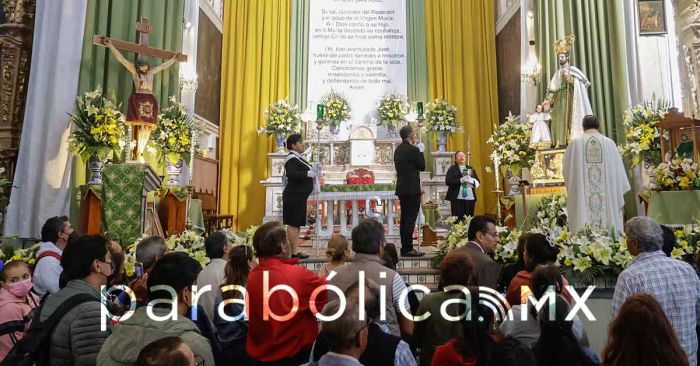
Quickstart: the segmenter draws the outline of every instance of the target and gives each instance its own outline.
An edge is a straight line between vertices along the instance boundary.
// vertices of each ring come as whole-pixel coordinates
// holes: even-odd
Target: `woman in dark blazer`
[[[298,245],[300,230],[301,227],[306,225],[307,207],[307,199],[312,192],[314,187],[314,179],[319,175],[319,171],[303,158],[301,154],[304,152],[304,145],[300,134],[292,134],[287,139],[287,149],[290,151],[285,160],[285,187],[283,193],[283,222],[287,227],[287,236],[291,247],[292,257],[303,259],[308,258],[308,255],[298,251]]]
[[[448,188],[446,199],[451,202],[451,214],[461,220],[468,216],[473,216],[475,205],[477,199],[475,190],[480,184],[478,176],[472,166],[466,165],[466,154],[461,151],[456,151],[454,158],[454,163],[448,170],[445,177],[445,182]]]

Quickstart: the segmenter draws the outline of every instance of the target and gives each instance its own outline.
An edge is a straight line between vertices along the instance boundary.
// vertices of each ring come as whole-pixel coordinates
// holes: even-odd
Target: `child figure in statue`
[[[539,149],[547,148],[551,146],[551,137],[548,123],[551,118],[549,113],[544,111],[543,105],[537,105],[536,112],[529,116],[529,121],[532,125],[532,131],[530,143],[530,146]]]

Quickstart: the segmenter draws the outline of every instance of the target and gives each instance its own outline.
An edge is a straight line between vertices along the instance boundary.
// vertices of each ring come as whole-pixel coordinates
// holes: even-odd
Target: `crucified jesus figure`
[[[177,61],[177,55],[156,67],[151,69],[150,65],[146,61],[137,60],[135,64],[128,61],[116,47],[112,44],[111,40],[107,39],[103,42],[110,50],[116,59],[131,73],[133,80],[135,89],[129,100],[127,116],[127,121],[132,124],[149,123],[156,123],[158,109],[156,100],[153,94],[153,81],[154,75],[166,69]]]

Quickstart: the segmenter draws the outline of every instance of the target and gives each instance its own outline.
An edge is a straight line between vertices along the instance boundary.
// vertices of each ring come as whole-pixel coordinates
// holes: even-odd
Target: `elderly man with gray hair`
[[[323,309],[322,314],[327,317],[332,317],[333,319],[329,321],[325,321],[321,323],[321,330],[330,350],[329,352],[322,356],[318,362],[310,363],[313,366],[363,366],[358,360],[367,347],[368,331],[368,322],[360,320],[359,311],[360,307],[356,298],[350,298],[347,302],[345,309],[341,309],[341,302],[337,300],[329,302]]]
[[[693,267],[687,263],[667,257],[661,249],[663,242],[663,232],[660,226],[653,219],[646,217],[636,217],[629,220],[625,225],[625,230],[628,250],[635,258],[619,276],[616,285],[613,298],[613,312],[615,316],[627,298],[637,293],[646,293],[652,295],[661,305],[666,315],[670,321],[680,342],[688,357],[690,365],[696,365],[698,344],[696,332],[698,309],[700,309],[700,281]]]

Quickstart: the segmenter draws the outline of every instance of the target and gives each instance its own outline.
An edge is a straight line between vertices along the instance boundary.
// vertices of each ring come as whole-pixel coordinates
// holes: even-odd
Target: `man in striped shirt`
[[[690,365],[696,365],[698,342],[696,332],[697,319],[700,308],[700,281],[693,267],[687,263],[667,257],[661,249],[663,242],[663,232],[660,226],[653,220],[647,217],[636,217],[629,220],[625,226],[625,230],[629,252],[636,257],[626,269],[619,275],[616,285],[613,298],[613,312],[615,316],[622,305],[628,297],[637,293],[646,293],[652,295],[661,305],[675,331],[677,337],[688,357]]]

